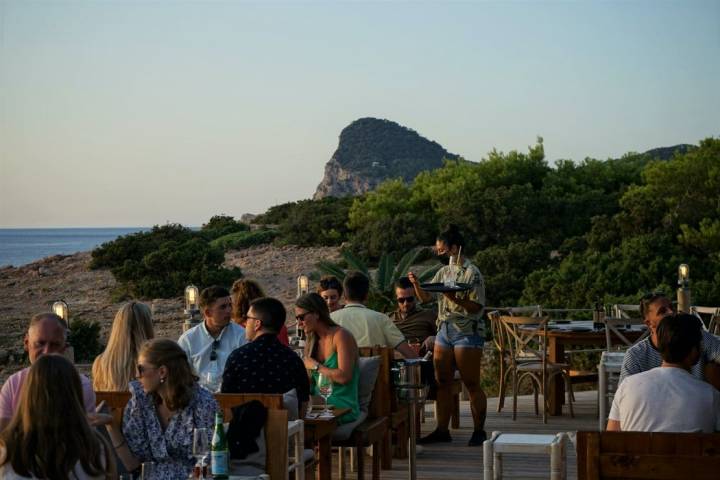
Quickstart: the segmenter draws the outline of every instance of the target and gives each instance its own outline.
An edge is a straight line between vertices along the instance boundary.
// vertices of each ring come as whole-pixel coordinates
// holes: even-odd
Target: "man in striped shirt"
[[[627,350],[621,369],[620,384],[626,377],[661,366],[662,362],[662,357],[657,347],[658,343],[657,329],[662,318],[673,313],[673,308],[670,300],[661,293],[655,293],[642,296],[640,303],[640,311],[645,323],[650,331],[650,335]],[[692,375],[701,380],[709,380],[717,376],[715,372],[720,368],[720,339],[703,329],[701,354],[699,360],[691,369]],[[715,381],[710,381],[714,386],[719,388]]]

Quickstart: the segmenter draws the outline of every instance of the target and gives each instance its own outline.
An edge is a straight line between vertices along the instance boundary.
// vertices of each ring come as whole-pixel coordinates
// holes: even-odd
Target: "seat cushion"
[[[365,413],[365,417],[367,416],[380,365],[380,356],[373,356],[371,357],[362,357],[358,358],[359,374],[358,397],[361,413]]]
[[[333,434],[332,439],[334,441],[340,441],[347,440],[351,435],[354,429],[364,421],[367,417],[367,411],[361,411],[358,417],[355,421],[341,425],[339,425]]]
[[[288,411],[288,420],[290,421],[299,419],[298,404],[297,393],[295,388],[294,388],[283,394],[283,404],[284,408]]]

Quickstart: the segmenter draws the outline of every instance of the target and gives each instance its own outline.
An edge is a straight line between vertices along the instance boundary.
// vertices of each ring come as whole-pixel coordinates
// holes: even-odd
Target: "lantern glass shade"
[[[67,303],[61,300],[54,302],[52,309],[53,313],[57,315],[67,322],[68,322],[69,318],[69,311]]]
[[[305,275],[300,275],[297,279],[297,295],[298,297],[309,292],[309,278]]]
[[[684,286],[688,284],[689,280],[689,266],[686,264],[681,264],[678,268],[678,284]]]
[[[190,311],[194,311],[198,309],[198,299],[199,295],[198,288],[193,285],[188,285],[185,290],[185,294],[186,310]]]

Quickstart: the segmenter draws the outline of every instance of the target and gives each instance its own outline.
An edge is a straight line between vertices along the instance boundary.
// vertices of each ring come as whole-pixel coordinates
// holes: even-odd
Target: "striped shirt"
[[[647,371],[653,368],[660,367],[662,363],[662,358],[660,352],[652,345],[650,337],[647,337],[630,348],[626,352],[621,369],[620,378],[620,384],[627,377],[642,372]],[[720,339],[707,331],[703,331],[703,336],[701,346],[701,354],[698,363],[693,366],[691,370],[692,375],[699,379],[704,380],[704,375],[703,371],[706,364],[710,361],[720,362]]]

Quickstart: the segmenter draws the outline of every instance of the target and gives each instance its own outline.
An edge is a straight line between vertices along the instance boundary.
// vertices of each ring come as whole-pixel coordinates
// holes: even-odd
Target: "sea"
[[[132,233],[151,230],[146,227],[120,227],[116,228],[0,228],[0,267],[10,265],[17,267],[57,254],[72,254],[77,252],[88,251],[106,242],[114,240],[120,236]]]

